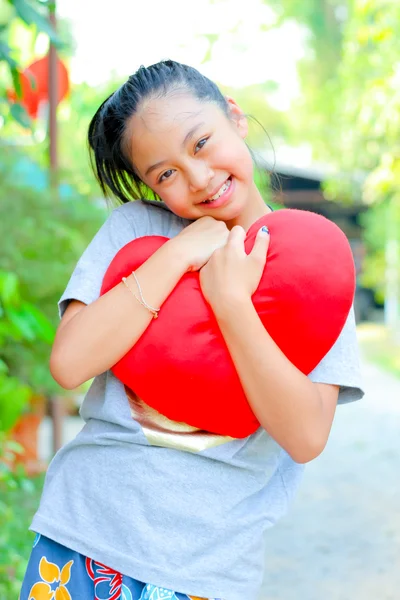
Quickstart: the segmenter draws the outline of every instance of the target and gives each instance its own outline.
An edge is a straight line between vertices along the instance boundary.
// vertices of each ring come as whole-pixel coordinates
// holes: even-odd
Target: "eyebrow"
[[[184,147],[191,139],[199,128],[203,126],[206,122],[201,122],[193,126],[186,135],[182,143],[182,147]],[[164,160],[156,163],[148,168],[145,173],[145,176],[147,176],[152,172],[167,163],[167,162],[168,161]]]

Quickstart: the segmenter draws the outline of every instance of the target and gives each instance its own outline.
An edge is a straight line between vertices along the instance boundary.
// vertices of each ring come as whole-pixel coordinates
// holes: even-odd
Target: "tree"
[[[372,206],[365,220],[367,241],[370,251],[365,276],[385,289],[386,300],[385,305],[386,323],[395,330],[399,324],[400,266],[400,140],[400,97],[398,92],[400,81],[400,70],[398,64],[400,45],[398,34],[400,23],[400,5],[389,0],[355,0],[344,33],[343,57],[338,74],[340,94],[333,119],[339,126],[335,136],[331,134],[329,146],[333,149],[342,170],[364,173],[363,184],[363,201]],[[382,224],[380,235],[376,235],[378,218]]]
[[[316,154],[325,149],[324,141],[331,127],[330,115],[334,109],[337,92],[337,76],[340,65],[343,45],[343,39],[348,13],[352,0],[305,0],[301,2],[294,0],[264,0],[276,12],[277,16],[275,27],[280,27],[289,21],[294,21],[304,29],[305,45],[305,56],[298,61],[297,66],[301,88],[301,97],[293,105],[286,117],[290,127],[289,135],[294,143],[301,143],[308,142],[312,145]]]
[[[0,0],[0,54],[1,90],[3,99],[1,103],[1,115],[6,122],[11,117],[24,127],[29,128],[31,124],[28,115],[20,102],[7,102],[7,91],[11,86],[14,90],[18,100],[22,93],[21,80],[22,64],[27,57],[27,53],[31,52],[40,33],[44,34],[50,41],[58,47],[62,46],[60,39],[55,32],[47,17],[47,10],[53,4],[48,0]],[[25,40],[25,44],[21,44],[21,38]]]
[[[400,83],[399,50],[400,4],[391,0],[309,0],[299,3],[294,0],[271,0],[270,4],[280,13],[280,21],[293,18],[306,27],[308,32],[309,59],[300,63],[299,70],[303,93],[301,103],[294,107],[298,126],[297,137],[312,142],[315,157],[335,165],[341,176],[327,184],[327,192],[332,199],[338,198],[352,200],[355,192],[371,207],[363,220],[366,230],[365,238],[370,252],[366,261],[365,280],[386,292],[387,322],[394,328],[399,321],[398,309],[400,260],[399,256],[400,234],[400,96],[398,92]]]

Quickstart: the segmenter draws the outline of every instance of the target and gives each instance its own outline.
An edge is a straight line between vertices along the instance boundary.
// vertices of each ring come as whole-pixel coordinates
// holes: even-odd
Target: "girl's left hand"
[[[248,301],[257,289],[265,266],[270,237],[269,232],[266,227],[260,229],[256,237],[253,249],[250,254],[246,254],[244,247],[246,232],[241,226],[234,226],[230,232],[226,245],[214,251],[210,259],[200,270],[200,283],[203,294],[216,313],[240,302]]]

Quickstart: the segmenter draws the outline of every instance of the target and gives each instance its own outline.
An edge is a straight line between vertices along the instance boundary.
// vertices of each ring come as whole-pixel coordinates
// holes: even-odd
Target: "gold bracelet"
[[[158,318],[158,313],[160,312],[160,308],[155,308],[149,305],[145,300],[142,293],[141,287],[137,278],[136,274],[132,270],[132,275],[133,275],[139,291],[140,297],[139,299],[135,293],[131,290],[126,277],[122,277],[122,281],[138,302],[152,314],[154,319]]]

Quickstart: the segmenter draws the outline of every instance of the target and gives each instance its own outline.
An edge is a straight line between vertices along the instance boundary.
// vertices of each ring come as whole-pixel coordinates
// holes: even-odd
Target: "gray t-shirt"
[[[263,577],[265,546],[268,542],[268,529],[284,514],[301,478],[304,466],[298,464],[261,428],[245,439],[235,439],[213,435],[166,419],[148,407],[108,371],[95,378],[81,408],[81,414],[86,423],[81,432],[58,452],[50,464],[39,509],[34,518],[31,529],[135,579],[191,595],[229,600],[255,600]],[[117,251],[132,239],[146,235],[176,236],[188,223],[158,203],[136,201],[115,209],[82,256],[60,301],[61,315],[72,298],[88,304],[98,298],[103,277],[108,266]],[[310,375],[311,381],[340,385],[340,403],[359,399],[363,396],[353,311],[334,346]]]

